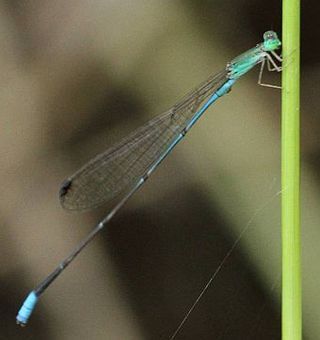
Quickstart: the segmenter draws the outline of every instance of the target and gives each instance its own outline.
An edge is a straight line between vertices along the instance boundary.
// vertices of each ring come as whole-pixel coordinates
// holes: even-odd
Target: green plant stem
[[[282,39],[283,43],[282,102],[282,221],[282,340],[301,340],[302,336],[301,289],[301,258],[300,219],[300,100],[300,0],[283,0],[283,32]]]

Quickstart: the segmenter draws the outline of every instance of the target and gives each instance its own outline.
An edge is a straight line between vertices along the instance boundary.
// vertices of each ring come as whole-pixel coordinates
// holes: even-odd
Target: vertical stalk
[[[283,56],[282,89],[282,153],[281,157],[282,167],[282,273],[282,340],[301,340],[302,336],[301,289],[301,270],[300,209],[300,92],[300,0],[283,0],[283,31],[282,36],[283,46],[282,50]]]

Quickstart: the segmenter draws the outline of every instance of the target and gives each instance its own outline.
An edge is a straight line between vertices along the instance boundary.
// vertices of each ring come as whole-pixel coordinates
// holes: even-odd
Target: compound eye
[[[277,34],[273,31],[268,31],[264,33],[263,37],[265,41],[268,40],[274,40],[278,39],[278,38]]]

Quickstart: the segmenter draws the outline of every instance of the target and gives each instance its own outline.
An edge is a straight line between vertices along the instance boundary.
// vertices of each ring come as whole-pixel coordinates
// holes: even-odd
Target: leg
[[[262,61],[259,73],[258,81],[258,85],[279,89],[281,89],[281,86],[280,86],[269,84],[262,83],[262,76],[265,63],[267,61],[268,70],[270,66],[272,65],[268,64],[269,60],[269,58],[268,58]],[[278,71],[282,70],[275,64],[271,57],[270,58],[273,62],[272,64],[274,68],[273,69]]]
[[[265,63],[266,59],[262,59],[264,60],[262,61],[259,73],[258,80],[258,84],[261,85],[262,81],[262,76]]]
[[[268,71],[273,72],[273,71],[277,71],[277,69],[273,66],[268,58],[266,59],[267,65],[267,67]]]
[[[276,51],[271,51],[271,54],[280,62],[284,61],[282,60],[284,59],[275,52]]]
[[[268,54],[266,54],[266,57],[267,59],[273,67],[272,70],[274,70],[278,72],[280,72],[282,69],[282,67],[277,65],[276,64],[272,57]],[[277,56],[277,57],[281,58],[278,56]]]

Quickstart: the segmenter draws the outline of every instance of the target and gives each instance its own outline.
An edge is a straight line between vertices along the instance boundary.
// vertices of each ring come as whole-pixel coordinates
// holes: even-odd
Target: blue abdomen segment
[[[33,311],[38,300],[38,298],[35,292],[33,290],[28,296],[20,309],[16,318],[16,322],[22,326],[26,325]]]
[[[191,120],[187,126],[186,127],[186,131],[188,131],[201,116],[208,108],[210,106],[219,98],[230,91],[232,86],[236,81],[236,79],[228,79],[222,86],[215,91],[207,101],[199,110]]]
[[[219,97],[220,97],[227,93],[231,90],[231,88],[236,81],[236,79],[230,79],[222,85],[216,92],[215,94]]]

